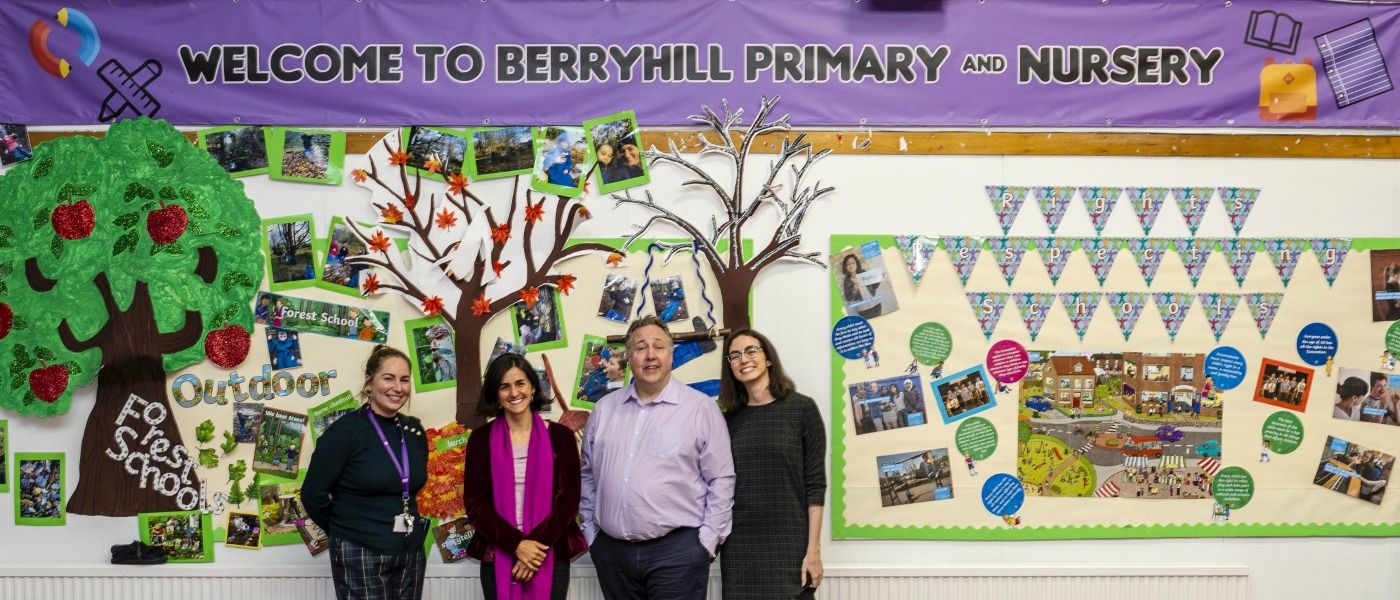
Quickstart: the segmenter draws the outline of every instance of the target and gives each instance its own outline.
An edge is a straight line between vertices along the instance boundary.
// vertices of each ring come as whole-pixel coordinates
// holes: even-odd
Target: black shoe
[[[163,547],[148,545],[139,541],[134,541],[129,544],[115,545],[111,546],[111,564],[140,565],[163,564],[167,562],[167,554]]]

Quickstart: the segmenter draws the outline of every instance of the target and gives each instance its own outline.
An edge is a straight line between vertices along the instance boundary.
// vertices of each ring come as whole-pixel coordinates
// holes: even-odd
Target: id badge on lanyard
[[[403,513],[393,516],[393,532],[407,535],[412,533],[416,519],[409,511],[409,462],[407,450],[406,436],[401,430],[401,450],[400,457],[395,457],[391,447],[379,423],[370,410],[366,410],[366,414],[383,445],[396,472],[399,476],[401,484]]]

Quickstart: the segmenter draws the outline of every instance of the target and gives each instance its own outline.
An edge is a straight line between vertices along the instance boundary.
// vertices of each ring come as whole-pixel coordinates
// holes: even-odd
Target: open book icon
[[[1261,48],[1283,52],[1289,54],[1295,54],[1301,31],[1301,24],[1286,13],[1269,10],[1251,11],[1248,26],[1245,33],[1244,43]]]

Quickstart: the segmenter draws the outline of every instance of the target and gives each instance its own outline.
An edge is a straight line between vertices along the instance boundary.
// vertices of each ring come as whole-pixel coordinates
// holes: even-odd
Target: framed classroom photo
[[[643,146],[634,112],[629,110],[587,121],[583,123],[589,146],[596,160],[600,194],[606,194],[623,189],[647,184],[650,180],[646,164],[641,155]]]
[[[406,321],[404,325],[408,336],[410,358],[415,392],[430,391],[455,387],[457,375],[457,363],[454,331],[439,317],[427,317]]]
[[[314,444],[319,437],[324,434],[327,428],[337,420],[345,415],[355,411],[360,407],[360,403],[356,398],[353,391],[345,390],[331,399],[311,407],[307,412],[311,439]]]
[[[334,216],[331,221],[328,237],[319,241],[321,261],[320,275],[316,282],[316,287],[359,298],[363,297],[361,290],[361,281],[365,271],[372,271],[372,266],[359,264],[350,264],[347,259],[368,254],[369,250],[368,245],[357,236],[342,217]],[[374,226],[360,223],[367,230]]]
[[[538,293],[538,299],[528,308],[522,300],[509,307],[517,343],[524,346],[527,351],[537,351],[563,347],[567,345],[564,327],[562,302],[556,287],[549,286],[540,286]]]
[[[0,123],[0,166],[7,166],[28,160],[32,157],[32,146],[26,125],[20,124]]]
[[[66,520],[65,498],[66,494],[66,460],[63,453],[14,453],[13,474],[14,479],[13,492],[16,525],[55,526],[65,525]]]
[[[624,356],[624,344],[609,344],[603,336],[585,335],[574,389],[573,398],[569,405],[574,409],[590,409],[608,393],[623,388],[629,380],[628,366]]]
[[[263,220],[261,225],[265,267],[267,272],[269,289],[275,291],[315,286],[318,269],[316,260],[313,215],[304,214]]]
[[[535,129],[533,133],[533,169],[531,179],[531,190],[573,198],[581,197],[585,184],[584,175],[588,173],[594,161],[593,154],[587,143],[583,127],[565,126],[548,126]]]
[[[302,544],[303,540],[297,526],[298,520],[305,520],[307,516],[301,498],[301,489],[304,476],[304,471],[299,478],[292,479],[265,474],[257,475],[258,493],[258,508],[261,521],[261,544],[265,546]]]
[[[345,148],[345,133],[336,131],[281,127],[270,128],[267,141],[267,154],[269,158],[269,179],[334,185],[342,183]]]
[[[1305,412],[1314,373],[1313,369],[1287,363],[1269,358],[1263,358],[1253,398],[1254,401],[1300,412]]]
[[[196,134],[198,146],[206,150],[227,173],[234,177],[241,177],[269,173],[269,163],[266,142],[266,129],[259,126],[227,126],[199,130]]]
[[[0,493],[8,493],[10,489],[9,450],[9,443],[8,420],[0,420]]]
[[[993,386],[984,367],[980,364],[934,381],[931,383],[937,406],[945,424],[992,408],[996,403]]]
[[[413,126],[401,128],[401,148],[410,156],[406,165],[410,173],[445,182],[449,175],[462,173],[468,144],[465,131],[438,127]]]
[[[534,161],[532,126],[511,126],[509,127],[495,127],[473,128],[468,130],[471,151],[466,159],[469,177],[473,180],[486,180],[521,175],[529,175]]]
[[[162,547],[166,551],[169,563],[204,563],[213,562],[214,558],[211,519],[210,514],[204,514],[197,510],[168,512],[140,513],[137,518],[141,542],[149,545]]]

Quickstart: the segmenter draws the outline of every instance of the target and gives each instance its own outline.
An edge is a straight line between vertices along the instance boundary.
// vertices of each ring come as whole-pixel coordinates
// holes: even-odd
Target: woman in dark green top
[[[427,441],[420,421],[400,412],[409,400],[412,382],[408,358],[401,351],[381,345],[374,348],[367,363],[365,384],[361,392],[366,404],[359,410],[343,415],[319,437],[302,488],[302,500],[308,515],[329,534],[332,573],[337,597],[341,600],[368,598],[421,599],[426,558],[422,548],[429,521],[419,516],[415,496],[427,481]]]
[[[726,351],[719,401],[726,412],[736,476],[732,531],[721,550],[722,586],[724,600],[812,598],[822,579],[820,535],[826,486],[825,467],[826,442],[823,421],[813,400],[796,392],[793,383],[784,373],[777,352],[766,337],[750,328],[731,332],[724,341]]]

